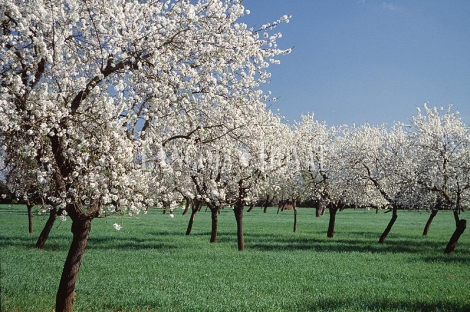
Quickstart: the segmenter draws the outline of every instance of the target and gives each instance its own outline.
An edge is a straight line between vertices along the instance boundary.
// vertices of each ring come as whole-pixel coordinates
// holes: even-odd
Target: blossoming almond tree
[[[433,193],[437,196],[436,204],[428,203],[432,211],[423,235],[426,235],[433,217],[435,216],[439,208],[453,209],[456,222],[458,221],[460,212],[466,204],[465,199],[470,189],[468,170],[468,161],[470,141],[470,132],[468,128],[462,121],[458,113],[452,112],[450,105],[444,112],[444,109],[430,108],[424,105],[424,114],[419,108],[417,115],[413,117],[412,122],[413,131],[411,138],[418,154],[419,159],[417,171],[419,184],[427,191]]]
[[[462,121],[459,114],[451,111],[451,105],[446,110],[428,107],[424,105],[424,114],[419,108],[417,115],[413,117],[412,122],[413,133],[411,139],[417,151],[419,161],[416,169],[418,177],[418,183],[423,188],[423,192],[428,192],[435,198],[434,202],[428,202],[427,208],[431,208],[431,213],[423,231],[423,235],[427,235],[431,224],[439,209],[445,208],[453,210],[456,227],[456,231],[448,245],[445,251],[450,254],[455,247],[459,237],[465,229],[466,220],[460,219],[459,215],[468,205],[470,190],[469,162],[470,132],[468,128]]]
[[[258,33],[235,21],[245,12],[239,1],[169,1],[158,0],[139,2],[100,0],[78,1],[4,0],[0,6],[0,89],[1,141],[7,146],[7,161],[34,162],[35,166],[16,166],[24,169],[23,175],[37,178],[37,187],[44,197],[65,210],[72,220],[73,239],[65,262],[56,300],[56,311],[72,311],[75,285],[93,219],[105,208],[117,202],[132,214],[153,203],[147,191],[148,181],[147,171],[141,170],[140,160],[149,141],[161,145],[176,138],[189,137],[193,131],[205,126],[188,120],[187,127],[178,122],[188,112],[206,113],[208,107],[216,105],[250,107],[252,100],[259,100],[259,92],[246,93],[247,88],[254,90],[270,76],[265,70],[275,55],[287,52],[276,49],[277,35],[266,35],[276,23],[263,27]],[[165,123],[166,131],[152,131]],[[19,148],[8,148],[20,141]],[[47,188],[52,183],[54,190]]]
[[[400,208],[408,208],[414,206],[416,198],[416,178],[414,169],[416,163],[409,137],[401,125],[397,125],[389,130],[383,126],[379,127],[375,127],[368,125],[364,125],[355,129],[351,133],[349,138],[350,142],[349,148],[353,157],[351,160],[351,169],[373,192],[372,202],[379,206],[388,206],[392,212],[392,217],[388,225],[379,239],[379,243],[383,243],[388,235],[398,216],[396,211]]]

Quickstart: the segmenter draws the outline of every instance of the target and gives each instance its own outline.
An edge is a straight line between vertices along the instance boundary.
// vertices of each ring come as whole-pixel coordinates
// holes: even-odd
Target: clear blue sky
[[[290,22],[275,29],[284,35],[279,41],[280,48],[295,47],[290,55],[281,57],[281,64],[272,66],[270,70],[273,74],[271,84],[262,89],[272,90],[273,95],[280,98],[270,106],[276,112],[278,108],[290,123],[298,119],[301,113],[314,113],[316,119],[325,121],[330,125],[370,123],[374,125],[385,124],[391,125],[395,121],[407,122],[426,101],[430,107],[447,107],[451,102],[454,111],[459,111],[465,124],[470,125],[470,1],[444,0],[400,1],[344,0],[244,0],[243,5],[252,12],[241,20],[250,26],[260,26],[264,23],[274,21],[285,14],[292,14]]]

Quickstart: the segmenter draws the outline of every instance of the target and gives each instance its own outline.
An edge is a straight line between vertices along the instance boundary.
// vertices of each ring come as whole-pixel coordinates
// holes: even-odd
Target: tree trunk
[[[392,217],[383,233],[382,234],[379,240],[379,244],[383,244],[385,240],[392,228],[397,218],[397,208],[395,207],[393,207],[392,212]]]
[[[462,219],[458,221],[457,226],[446,247],[444,252],[447,254],[451,254],[454,250],[458,240],[465,230],[466,228],[466,219]]]
[[[266,198],[263,204],[263,213],[267,213],[267,208],[273,203],[274,197],[274,196],[270,198],[270,197],[269,193],[267,196],[266,194]]]
[[[329,223],[327,232],[327,236],[328,238],[332,238],[334,236],[334,232],[335,222],[336,215],[338,208],[329,207]]]
[[[234,212],[237,224],[237,236],[238,250],[240,251],[244,251],[245,247],[244,243],[243,228],[243,203],[240,201],[235,204],[234,208]]]
[[[460,220],[459,215],[459,210],[457,209],[453,209],[453,213],[455,222],[456,224],[456,226],[457,228]]]
[[[323,200],[319,200],[316,207],[316,217],[320,217],[324,215],[325,209],[325,208]]]
[[[191,205],[191,200],[189,198],[185,198],[186,202],[185,204],[185,208],[182,214],[182,215],[186,215],[188,213],[189,209],[189,208]]]
[[[437,209],[432,209],[431,213],[426,224],[423,232],[423,236],[426,236],[428,234],[430,226],[435,216],[437,215],[438,211]]]
[[[247,212],[251,212],[253,210],[254,206],[254,204],[250,204],[249,209],[248,208]]]
[[[51,231],[54,223],[57,217],[57,211],[55,207],[54,207],[50,209],[50,212],[49,217],[45,224],[43,229],[36,243],[36,248],[41,249],[44,247],[45,243],[46,242]]]
[[[296,209],[295,204],[293,208],[294,212],[294,221],[293,232],[295,233],[297,229],[297,207]]]
[[[197,200],[192,204],[191,215],[188,224],[187,228],[186,235],[190,235],[192,230],[192,228],[196,213],[200,210],[202,206],[202,202],[201,202],[198,200]]]
[[[266,201],[263,206],[263,213],[267,213],[267,210],[269,203]]]
[[[211,236],[210,241],[211,243],[215,243],[217,240],[217,235],[218,217],[218,213],[219,209],[213,207],[213,208],[209,209],[211,210],[211,221],[212,225],[211,230]]]
[[[188,224],[187,228],[186,235],[190,235],[191,233],[192,228],[195,217],[196,214],[198,210],[193,208],[191,212],[191,214]]]
[[[87,243],[91,227],[91,219],[80,217],[72,222],[72,227],[73,239],[64,265],[58,291],[56,297],[56,312],[69,312],[73,311],[73,304],[75,296],[75,287],[80,267]]]
[[[33,233],[33,221],[32,208],[34,207],[34,203],[30,201],[27,201],[28,220],[28,229],[29,233]]]

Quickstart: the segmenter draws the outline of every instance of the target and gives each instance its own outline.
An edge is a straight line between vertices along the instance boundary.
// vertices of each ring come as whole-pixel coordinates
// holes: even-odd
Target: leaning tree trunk
[[[91,227],[91,218],[82,218],[75,219],[72,223],[72,227],[73,239],[64,265],[56,298],[56,312],[69,312],[73,311],[73,304],[75,296],[75,287],[80,267],[87,243]]]
[[[459,216],[459,209],[453,209],[453,214],[456,226],[457,227],[458,227],[460,219]]]
[[[191,233],[192,227],[194,222],[195,216],[198,210],[193,208],[191,212],[191,215],[189,220],[186,232],[186,235],[190,235]]]
[[[235,204],[234,208],[234,212],[236,220],[237,226],[237,236],[238,250],[243,252],[245,248],[243,230],[243,203],[240,201]]]
[[[27,203],[28,221],[28,229],[29,233],[33,233],[33,220],[32,209],[34,206],[34,202],[28,200]]]
[[[426,224],[424,228],[423,235],[424,236],[426,236],[428,234],[430,226],[435,216],[437,215],[438,211],[437,209],[432,209],[431,213]]]
[[[187,228],[186,235],[190,235],[192,230],[192,228],[194,221],[196,213],[199,211],[202,205],[202,202],[196,201],[192,204],[192,206],[191,215],[189,220]]]
[[[254,206],[253,202],[251,205],[250,203],[249,210],[248,208],[247,212],[251,212],[253,210]]]
[[[384,243],[386,238],[391,230],[397,218],[397,208],[395,207],[393,207],[392,212],[392,217],[383,233],[382,234],[378,242],[381,244],[383,244]]]
[[[211,234],[210,243],[214,243],[217,241],[217,237],[218,217],[218,211],[219,211],[218,207],[212,207],[210,208],[211,212],[211,223],[212,225],[211,230]]]
[[[327,236],[328,238],[332,238],[334,235],[335,220],[338,208],[334,207],[330,207],[329,210],[329,223],[327,232]]]
[[[54,207],[50,209],[49,217],[46,222],[43,229],[40,234],[36,243],[36,248],[41,249],[43,248],[45,244],[52,229],[54,223],[57,217],[57,209]]]
[[[447,254],[451,254],[454,250],[458,240],[465,230],[466,228],[466,220],[462,219],[458,221],[456,228],[447,245],[444,251]]]

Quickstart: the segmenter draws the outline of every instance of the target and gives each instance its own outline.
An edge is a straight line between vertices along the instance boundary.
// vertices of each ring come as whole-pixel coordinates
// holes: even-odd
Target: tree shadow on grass
[[[301,305],[300,309],[307,311],[398,311],[421,312],[438,311],[443,312],[447,311],[458,312],[466,312],[470,311],[470,301],[459,302],[455,302],[443,300],[431,301],[415,301],[413,302],[387,299],[373,300],[365,302],[354,300],[331,298],[327,298],[313,302],[305,301],[305,306]]]
[[[379,244],[375,236],[373,240],[369,232],[357,232],[350,238],[320,238],[298,237],[290,237],[256,234],[246,234],[246,245],[248,249],[253,249],[263,251],[283,251],[310,250],[320,252],[353,252],[376,253],[397,253],[420,254],[429,254],[429,252],[443,252],[447,242],[432,241],[417,237],[416,238],[404,235],[395,234],[393,238],[388,239],[384,244]],[[468,248],[456,249],[456,254],[469,255]],[[446,259],[446,257],[430,257],[429,261],[438,261],[441,259]],[[367,237],[364,239],[357,239],[357,237]]]
[[[307,298],[299,302],[293,304],[287,303],[280,307],[280,311],[309,311],[313,312],[332,311],[351,311],[356,312],[369,311],[386,312],[384,311],[417,312],[428,312],[432,311],[447,312],[466,312],[470,311],[470,302],[455,302],[435,299],[431,302],[422,300],[418,301],[411,301],[383,299],[358,300],[354,298],[347,299],[330,297],[332,298],[323,298],[316,300],[310,300]],[[131,308],[136,311],[162,311],[168,309],[167,303],[161,301],[157,298],[140,300],[138,305]],[[248,311],[246,304],[242,307],[234,306],[217,306],[219,307],[204,306],[198,307],[202,311],[216,311],[220,310],[227,311]],[[122,311],[120,303],[109,303],[103,306],[106,310]],[[171,311],[184,311],[189,309],[179,308],[177,306],[173,306]],[[271,309],[259,308],[257,309],[253,307],[253,311],[271,311]],[[277,310],[273,308],[272,311]]]
[[[397,253],[422,254],[424,262],[462,262],[462,257],[470,255],[470,249],[464,245],[458,245],[453,255],[444,255],[443,251],[447,242],[431,240],[421,236],[414,237],[397,233],[391,234],[384,244],[378,244],[378,234],[370,232],[352,232],[344,233],[338,232],[334,238],[323,238],[282,234],[265,233],[245,233],[245,242],[247,250],[272,251],[290,251],[309,250],[317,252],[342,252],[385,253]],[[122,237],[111,236],[95,237],[91,234],[86,250],[99,249],[116,249],[129,250],[152,249],[170,249],[185,248],[175,244],[167,238],[175,236],[187,236],[178,229],[168,231],[155,231],[149,232],[148,238]],[[0,240],[0,247],[19,247],[34,248],[37,237],[29,235],[1,235]],[[43,250],[56,251],[68,250],[71,240],[71,233],[54,233],[54,236],[49,238]],[[218,232],[217,243],[227,243],[236,244],[237,237],[235,232],[227,231]],[[194,232],[189,236],[206,238],[209,244],[210,236],[209,230],[208,231]]]

